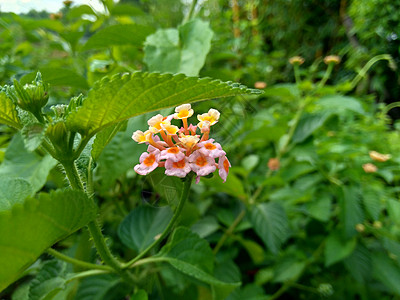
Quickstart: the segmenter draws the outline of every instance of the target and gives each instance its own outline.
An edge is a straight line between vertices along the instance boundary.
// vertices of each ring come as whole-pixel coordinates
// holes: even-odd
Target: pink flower
[[[151,172],[158,167],[158,165],[160,158],[160,150],[156,149],[149,153],[145,152],[141,155],[139,160],[141,164],[135,165],[134,169],[138,174],[142,175],[146,175]]]
[[[230,162],[229,161],[226,156],[223,156],[219,158],[218,164],[219,174],[220,176],[223,180],[223,182],[226,182],[227,177],[229,173],[229,169],[231,166]]]
[[[184,177],[191,171],[191,168],[188,162],[187,163],[187,158],[184,156],[182,160],[176,162],[170,159],[167,159],[165,163],[165,170],[166,168],[165,174],[169,176],[175,176],[183,178]]]
[[[225,151],[223,151],[221,145],[218,143],[214,143],[214,139],[209,139],[209,140],[198,143],[197,146],[199,149],[197,150],[205,156],[209,156],[213,158],[221,157],[226,155]]]
[[[199,176],[205,176],[215,171],[216,170],[215,161],[214,159],[208,156],[205,156],[198,151],[195,151],[190,155],[188,159],[189,159],[191,169]]]
[[[161,154],[160,159],[166,159],[175,162],[182,161],[180,160],[184,159],[185,155],[179,147],[170,147],[165,150],[161,151]]]

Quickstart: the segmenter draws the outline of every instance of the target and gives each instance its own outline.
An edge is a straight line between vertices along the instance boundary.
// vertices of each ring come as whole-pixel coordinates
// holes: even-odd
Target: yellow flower
[[[384,162],[390,159],[391,157],[391,155],[389,154],[382,154],[378,152],[374,151],[370,151],[369,154],[370,158],[374,160],[374,161],[383,162]]]
[[[295,57],[291,57],[289,60],[289,63],[292,65],[296,64],[300,65],[304,63],[304,58],[303,58],[300,56],[293,56]]]
[[[188,118],[192,116],[194,112],[192,108],[191,110],[191,105],[189,104],[184,104],[175,108],[175,112],[174,117],[175,119],[179,119]]]
[[[195,135],[189,135],[181,134],[179,138],[179,140],[182,144],[185,147],[189,149],[196,145],[200,139],[199,136]]]
[[[200,114],[202,115],[197,115],[198,120],[201,122],[207,121],[210,122],[210,125],[213,125],[218,122],[220,115],[219,111],[214,109],[211,109],[207,112],[209,113]]]
[[[150,126],[149,130],[153,133],[157,133],[161,131],[162,129],[161,125],[170,125],[170,121],[169,121],[160,114],[159,114],[155,116],[154,116],[148,120],[148,125]]]
[[[371,163],[366,163],[368,164],[365,164],[362,166],[365,172],[368,173],[375,173],[378,169],[375,165]]]
[[[140,144],[142,143],[149,142],[150,138],[151,132],[148,130],[144,132],[138,130],[134,132],[132,136],[132,139]]]
[[[333,55],[329,55],[324,58],[324,63],[327,64],[333,63],[335,64],[339,64],[341,60],[339,56]]]
[[[179,130],[179,128],[177,126],[169,124],[161,124],[162,129],[169,135],[175,135]]]

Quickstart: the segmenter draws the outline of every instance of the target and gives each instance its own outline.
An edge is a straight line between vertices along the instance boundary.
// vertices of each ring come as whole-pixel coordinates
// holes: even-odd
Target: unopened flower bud
[[[374,221],[373,223],[373,227],[377,229],[383,228],[382,227],[382,222],[380,221]]]
[[[280,162],[278,158],[270,158],[268,162],[268,168],[273,171],[279,170],[280,166]]]
[[[364,225],[359,223],[360,224],[356,224],[355,229],[359,232],[361,233],[365,231],[365,227]]]
[[[333,55],[329,55],[324,58],[324,63],[328,65],[328,64],[332,63],[337,64],[339,64],[341,60],[339,56]]]
[[[293,56],[295,57],[291,57],[289,60],[289,63],[292,65],[299,65],[303,64],[305,60],[300,56]]]
[[[63,0],[63,4],[67,7],[70,7],[73,2],[74,1],[66,0],[64,2]]]
[[[384,162],[390,159],[391,157],[391,155],[389,154],[382,154],[378,152],[374,151],[370,151],[369,154],[370,158],[374,160],[374,161],[383,162]]]
[[[365,163],[367,164],[362,165],[362,167],[366,173],[375,173],[378,169],[374,164],[370,163]]]

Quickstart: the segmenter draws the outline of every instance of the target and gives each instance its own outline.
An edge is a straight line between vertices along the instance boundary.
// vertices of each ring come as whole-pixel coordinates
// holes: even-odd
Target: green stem
[[[299,66],[299,64],[297,63],[296,62],[293,66],[294,70],[295,80],[297,85],[299,85],[301,83],[301,79],[299,69],[300,71]]]
[[[362,68],[358,74],[353,80],[351,83],[351,90],[355,88],[361,79],[364,78],[369,69],[377,62],[381,60],[387,60],[392,68],[395,68],[396,66],[394,62],[392,57],[388,54],[381,54],[383,55],[378,55],[374,57],[366,63],[366,65]]]
[[[385,107],[384,107],[383,111],[382,111],[385,116],[391,109],[398,107],[400,107],[400,102],[394,102],[392,103],[391,103]]]
[[[193,18],[194,11],[197,4],[198,0],[193,0],[191,4],[191,6],[189,12],[185,18],[183,22],[183,23],[187,23],[189,21]]]
[[[318,88],[322,88],[325,84],[326,82],[329,78],[332,72],[333,68],[335,64],[335,62],[330,62],[328,65],[326,72],[325,72],[323,77],[319,83],[318,86]]]
[[[75,280],[92,276],[103,274],[105,274],[109,273],[108,271],[104,270],[90,270],[78,273],[77,273],[70,277],[66,280],[66,283],[68,283],[74,280]]]
[[[112,254],[106,243],[100,227],[97,220],[93,220],[87,225],[98,253],[103,261],[112,268],[127,282],[132,284],[136,282],[130,273],[122,269],[122,265]],[[83,184],[79,175],[74,161],[66,161],[62,162],[67,176],[73,189],[85,191]]]
[[[87,174],[87,177],[86,192],[90,198],[91,197],[92,197],[94,193],[93,183],[93,179],[92,164],[93,160],[91,156],[89,159]]]
[[[59,259],[83,268],[89,269],[93,269],[109,271],[113,271],[114,270],[110,267],[105,265],[99,265],[87,262],[73,258],[63,254],[63,253],[57,251],[54,249],[50,248],[46,250],[49,254]]]
[[[225,232],[223,236],[222,236],[213,250],[214,255],[218,253],[218,252],[225,242],[228,237],[233,234],[233,233],[236,228],[240,223],[244,217],[246,213],[246,209],[245,209],[241,211],[234,221],[230,226]]]
[[[181,212],[188,197],[190,188],[192,181],[193,177],[193,173],[190,173],[185,179],[183,188],[179,201],[177,208],[175,210],[174,214],[169,223],[158,239],[156,240],[143,251],[134,258],[125,264],[124,263],[123,268],[128,268],[131,266],[144,256],[151,250],[155,247],[167,236],[177,220],[180,215]]]

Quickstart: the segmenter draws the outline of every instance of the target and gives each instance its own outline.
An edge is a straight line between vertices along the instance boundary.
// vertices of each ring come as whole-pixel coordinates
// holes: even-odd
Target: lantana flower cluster
[[[189,104],[184,104],[175,108],[175,113],[165,117],[160,114],[158,114],[148,120],[149,129],[144,132],[138,130],[133,133],[132,139],[140,144],[144,143],[148,145],[148,150],[140,155],[139,163],[133,168],[139,175],[147,175],[158,167],[165,167],[165,174],[169,176],[175,176],[183,178],[192,171],[196,173],[196,183],[198,183],[201,176],[206,176],[212,173],[218,169],[219,174],[225,183],[231,165],[227,157],[220,144],[210,137],[210,128],[218,122],[221,113],[215,109],[211,109],[206,113],[197,115],[198,122],[196,125],[188,124],[188,119],[195,113]],[[182,120],[182,126],[179,127],[170,123],[174,120]]]

